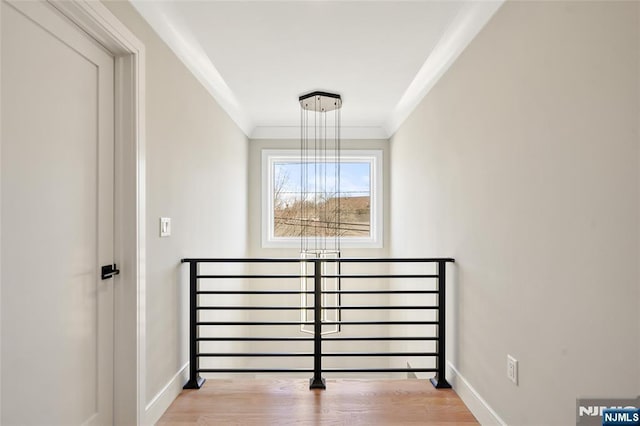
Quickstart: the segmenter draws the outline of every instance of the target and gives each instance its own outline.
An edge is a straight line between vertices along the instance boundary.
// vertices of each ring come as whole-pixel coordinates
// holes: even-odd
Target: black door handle
[[[101,267],[101,277],[103,280],[111,278],[114,276],[119,274],[120,272],[117,268],[117,264],[111,264],[109,265],[105,265]]]

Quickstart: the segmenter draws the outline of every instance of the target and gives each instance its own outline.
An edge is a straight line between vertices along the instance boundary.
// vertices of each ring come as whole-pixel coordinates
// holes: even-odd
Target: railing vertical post
[[[322,284],[321,286],[322,278],[322,259],[314,259],[314,344],[314,376],[310,380],[310,389],[326,389],[326,383],[322,376]]]
[[[451,388],[451,386],[446,380],[445,374],[446,360],[446,345],[445,334],[446,326],[445,322],[446,318],[446,300],[445,296],[446,288],[446,262],[441,260],[437,262],[438,268],[437,272],[438,278],[437,286],[438,284],[438,314],[437,337],[437,369],[436,376],[430,379],[430,380],[434,387],[440,389],[447,388]]]
[[[190,263],[190,304],[189,313],[190,317],[189,336],[190,359],[189,378],[188,382],[184,385],[183,389],[200,389],[206,380],[198,375],[199,366],[198,349],[198,328],[197,324],[198,320],[198,312],[197,308],[198,294],[198,279],[199,265],[197,261],[193,260]]]

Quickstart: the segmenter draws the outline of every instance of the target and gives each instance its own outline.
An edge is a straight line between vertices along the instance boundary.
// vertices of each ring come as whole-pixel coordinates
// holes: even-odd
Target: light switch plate
[[[507,376],[514,384],[518,385],[518,362],[515,358],[510,355],[507,355]]]
[[[171,235],[171,218],[165,217],[161,217],[160,220],[160,237],[167,237]]]

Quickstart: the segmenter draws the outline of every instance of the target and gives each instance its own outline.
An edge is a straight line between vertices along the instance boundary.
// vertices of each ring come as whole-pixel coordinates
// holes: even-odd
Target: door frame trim
[[[73,0],[69,1],[45,0],[110,52],[115,58],[115,212],[115,263],[119,265],[122,272],[114,281],[114,381],[113,418],[114,424],[145,424],[146,347],[145,324],[145,191],[145,45],[98,0]]]

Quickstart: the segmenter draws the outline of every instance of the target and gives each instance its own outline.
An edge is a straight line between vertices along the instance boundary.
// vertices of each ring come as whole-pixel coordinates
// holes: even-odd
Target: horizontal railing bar
[[[272,295],[295,294],[297,295],[302,294],[314,294],[314,291],[300,291],[284,290],[280,291],[276,290],[264,291],[255,290],[257,291],[243,290],[224,290],[206,291],[197,291],[196,294],[201,294],[205,295],[210,294],[232,294],[255,295]]]
[[[268,263],[287,263],[306,262],[313,263],[314,261],[329,262],[356,263],[434,263],[443,262],[452,263],[456,261],[452,258],[343,258],[311,259],[289,258],[184,258],[180,261],[183,263]]]
[[[296,263],[301,262],[301,258],[184,258],[180,261],[183,263],[250,263]]]
[[[394,336],[373,336],[371,337],[323,337],[323,342],[336,341],[438,341],[437,337],[404,336],[392,337]],[[198,337],[196,341],[314,341],[313,337]]]
[[[245,369],[229,368],[203,369],[201,368],[196,371],[199,373],[309,373],[313,372],[313,369],[303,368],[299,368],[295,369],[291,368],[287,369],[284,368],[280,369],[275,368],[265,369]],[[326,368],[322,370],[325,373],[375,372],[435,372],[438,370],[434,368],[361,368],[357,369],[353,368]]]
[[[195,309],[200,310],[297,310],[312,310],[316,308],[312,307],[303,307],[281,306],[200,306]]]
[[[438,353],[434,352],[323,352],[321,356],[336,357],[367,356],[379,357],[383,357],[390,356],[388,357],[408,356],[425,357],[429,357],[438,356]]]
[[[197,275],[197,279],[232,279],[236,278],[241,279],[275,279],[280,278],[285,279],[314,278],[314,275],[286,274],[209,274]],[[322,278],[333,278],[356,279],[360,278],[364,279],[369,278],[438,278],[438,276],[433,274],[404,274],[400,275],[388,274],[333,274],[329,275],[321,275]]]
[[[401,275],[385,274],[333,274],[329,275],[321,275],[322,278],[334,278],[353,279],[364,278],[362,279],[371,278],[438,278],[438,275],[428,274],[405,274]]]
[[[345,373],[384,372],[437,372],[437,368],[323,368],[322,371],[324,373]]]
[[[437,325],[438,321],[323,321],[321,325]],[[314,321],[301,322],[303,321],[291,321],[269,322],[222,322],[196,322],[196,325],[201,326],[242,325],[313,325]]]
[[[198,353],[197,357],[309,357],[314,356],[313,352],[240,352],[236,353]],[[438,356],[438,353],[432,352],[323,352],[321,356],[334,357],[353,357],[357,356],[386,357],[386,356],[393,357],[405,356],[420,357],[431,357]]]
[[[438,306],[350,306],[327,306],[320,308],[323,310],[340,310],[338,309],[347,310],[437,310]],[[198,306],[196,310],[297,310],[311,310],[316,309],[313,307],[303,307],[281,306]]]
[[[227,274],[224,275],[218,274],[214,275],[198,275],[197,278],[200,279],[230,279],[234,278],[249,279],[292,279],[307,278],[311,279],[315,277],[312,275],[288,274],[259,274],[261,275],[253,274],[245,275]]]
[[[374,306],[350,306],[323,306],[322,309],[325,310],[336,310],[340,309],[345,310],[398,310],[402,309],[411,310],[436,310],[439,308],[436,306]]]
[[[200,353],[196,355],[199,357],[310,357],[314,355],[313,352],[284,352],[280,353],[260,352],[250,352],[246,353]]]
[[[323,321],[321,325],[436,325],[439,323],[436,321]]]
[[[400,336],[396,337],[388,336],[375,336],[373,337],[323,337],[323,342],[336,341],[366,341],[370,340],[381,341],[436,341],[439,339],[436,337],[429,337],[407,336]]]
[[[441,262],[454,263],[456,259],[450,258],[332,258],[328,259],[320,259],[323,261],[333,262],[350,263],[436,263]]]
[[[436,290],[323,290],[321,294],[436,294],[439,292]],[[307,293],[313,293],[312,291]]]
[[[314,341],[313,337],[200,337],[195,340],[198,341]]]
[[[202,290],[195,293],[205,295],[209,294],[213,295],[218,294],[231,294],[254,295],[262,295],[305,294],[314,294],[314,291],[282,290],[283,291],[273,290],[266,291],[258,290]],[[323,290],[321,294],[437,294],[438,290]]]
[[[230,325],[239,325],[237,326],[244,325],[314,325],[313,321],[304,322],[298,321],[289,321],[261,322],[231,322],[227,321],[227,322],[222,321],[220,322],[196,322],[196,325],[201,326],[207,326]]]
[[[313,369],[305,368],[284,368],[280,369],[276,368],[264,369],[255,369],[253,368],[249,369],[227,368],[220,368],[212,369],[208,368],[204,369],[201,368],[196,371],[202,373],[290,373],[309,373],[313,372]]]

